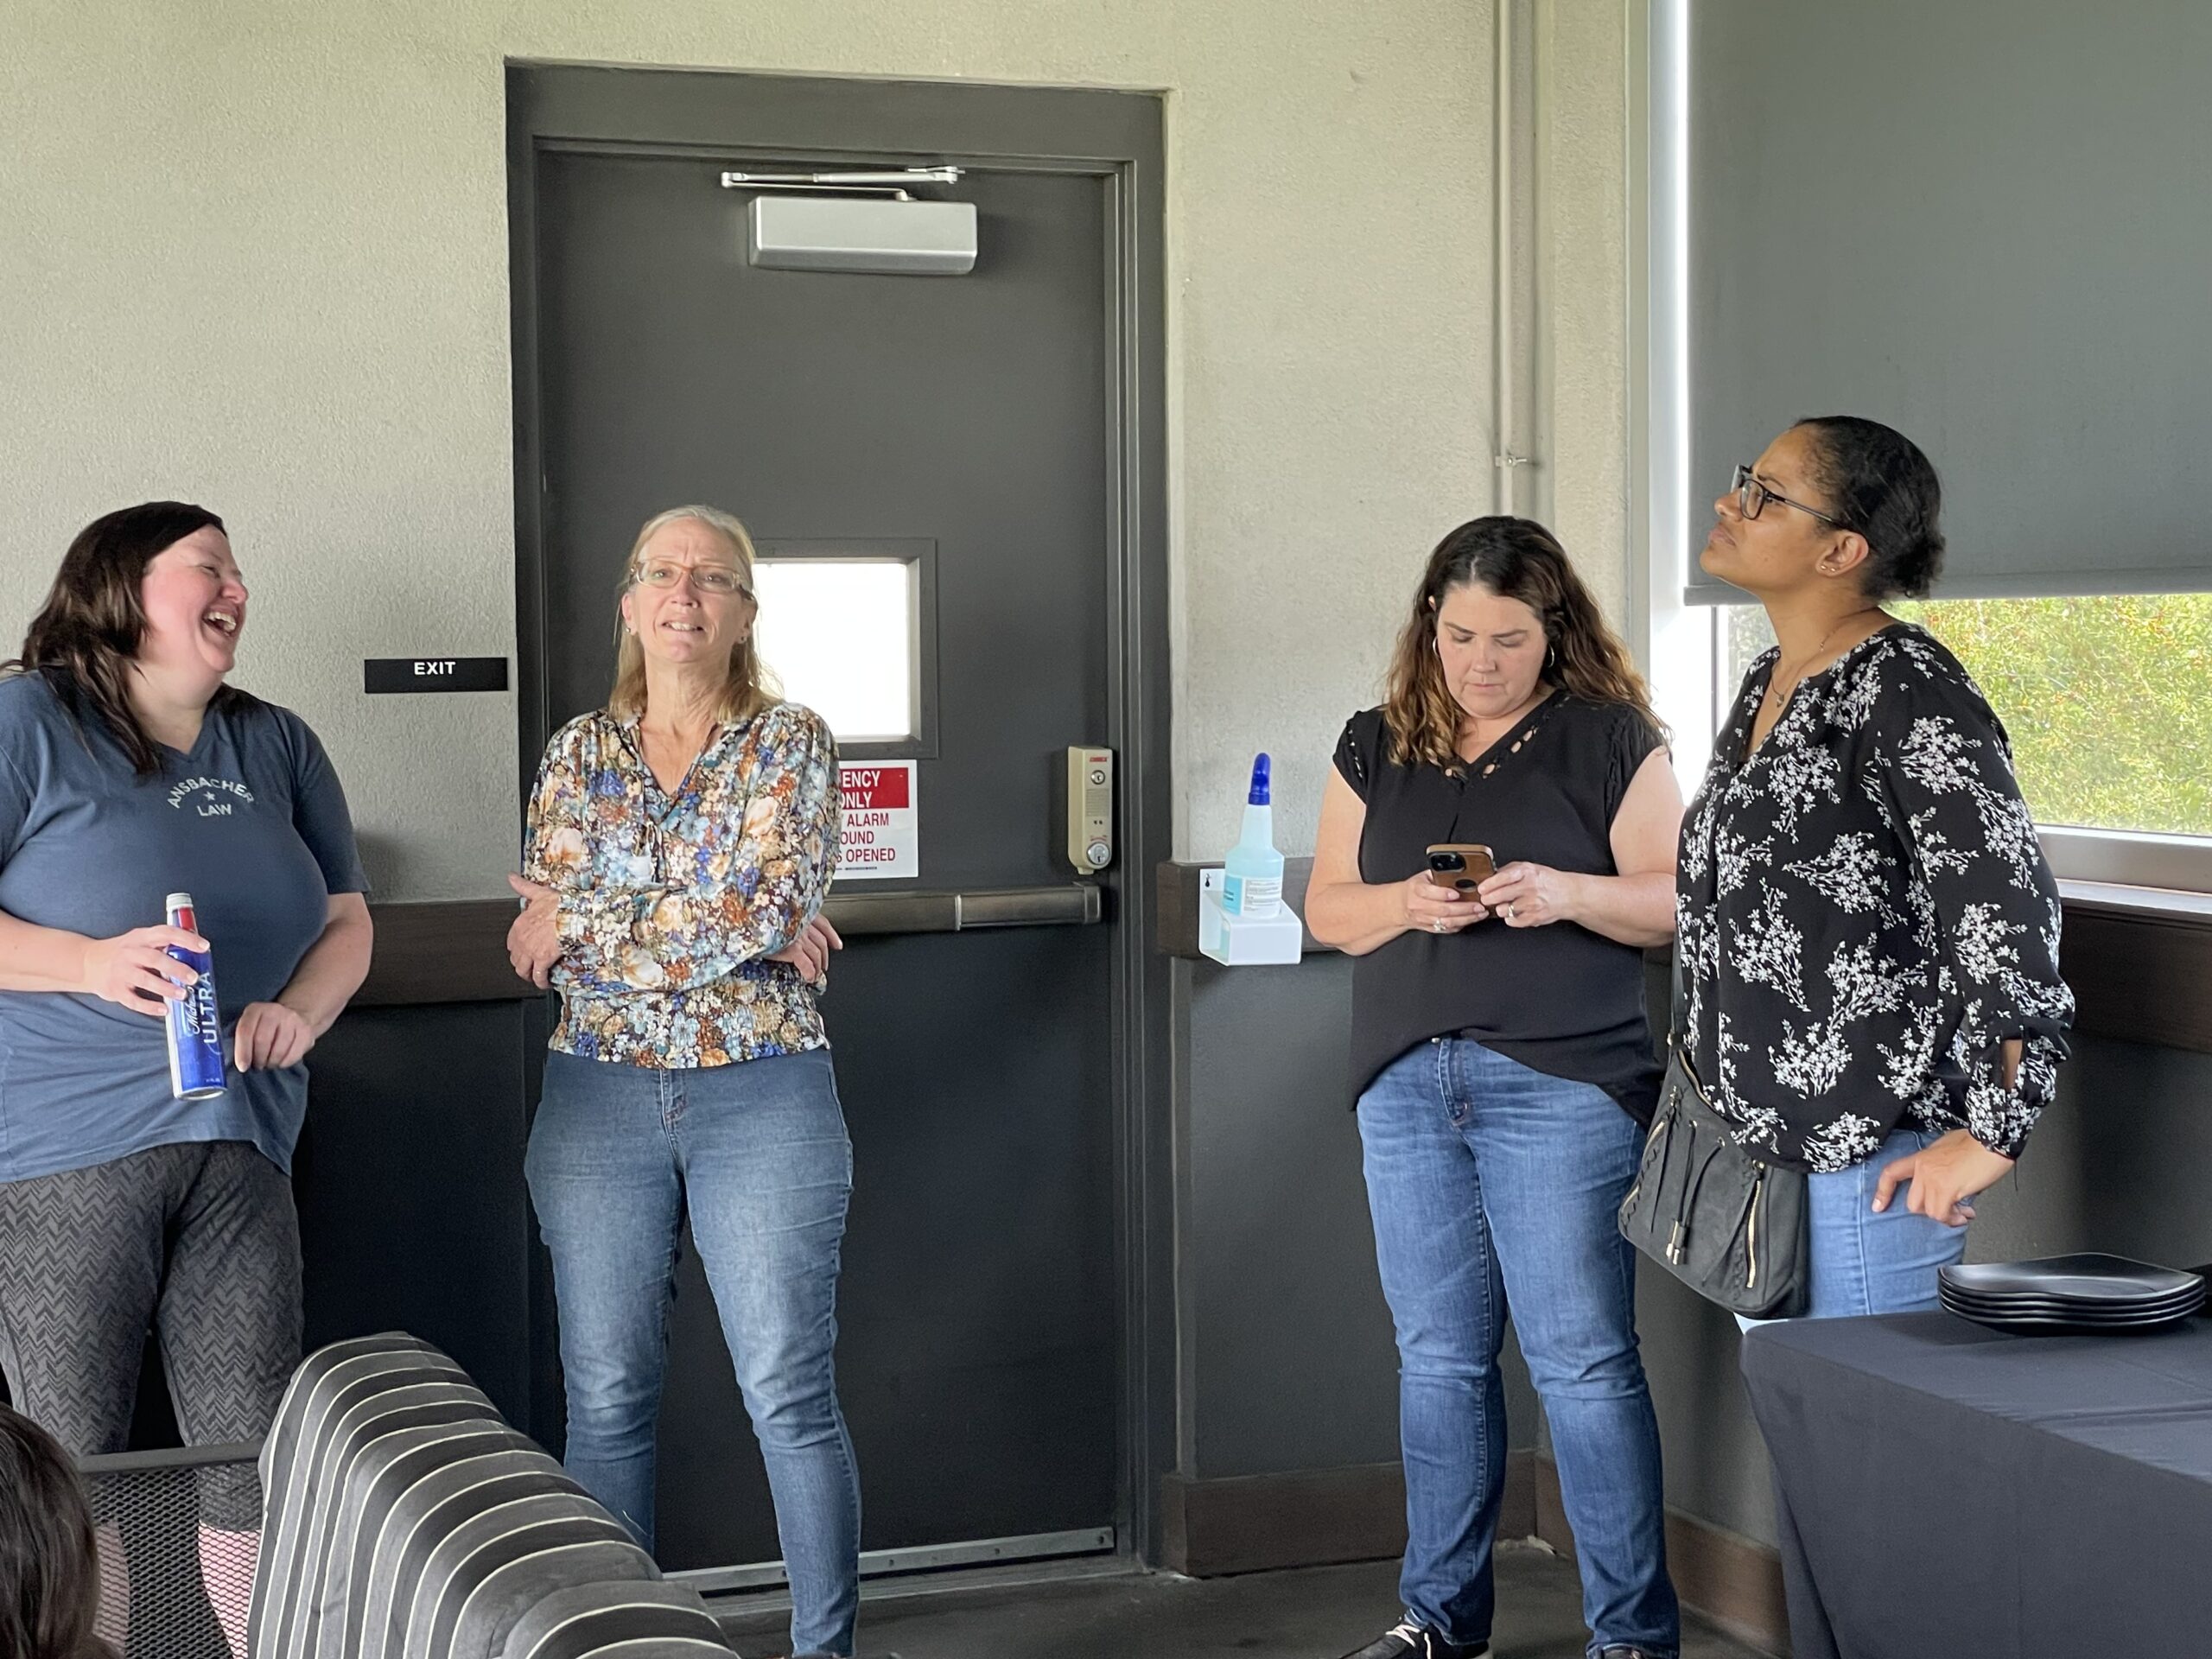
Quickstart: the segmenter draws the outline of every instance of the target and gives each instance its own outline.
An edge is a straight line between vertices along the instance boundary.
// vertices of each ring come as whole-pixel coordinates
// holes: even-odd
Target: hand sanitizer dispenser
[[[1200,948],[1203,953],[1226,964],[1296,963],[1302,952],[1302,921],[1281,903],[1283,857],[1272,843],[1270,759],[1264,752],[1255,757],[1239,841],[1227,852],[1224,869],[1203,871],[1201,877]]]

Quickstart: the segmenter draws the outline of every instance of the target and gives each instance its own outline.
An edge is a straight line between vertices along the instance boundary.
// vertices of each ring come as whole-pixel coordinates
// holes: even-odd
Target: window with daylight
[[[757,630],[762,659],[779,678],[785,696],[820,713],[842,745],[904,743],[921,732],[917,662],[919,575],[916,563],[899,558],[774,557],[765,554],[756,561],[755,581],[760,607]]]
[[[2023,792],[2040,824],[2191,836],[2212,836],[2212,594],[2171,594],[1892,602],[1891,613],[1919,623],[1950,648],[1974,677],[2008,730]],[[1713,706],[1725,710],[1752,661],[1774,641],[1764,612],[1757,607],[1727,607],[1722,611]]]
[[[1640,616],[1651,679],[1691,788],[1748,664],[1773,641],[1763,612],[1699,566],[1697,556],[1732,471],[1799,416],[1845,412],[1883,420],[1921,444],[1942,476],[1947,555],[1934,600],[1891,607],[1945,642],[1974,677],[2009,733],[2022,789],[2061,878],[2212,892],[2212,543],[2187,481],[2212,410],[2212,350],[2176,276],[2212,257],[2212,220],[2168,212],[2212,166],[2212,127],[2166,92],[2202,77],[2212,39],[2196,11],[2127,0],[2113,9],[2047,9],[2024,33],[1999,0],[1927,8],[1892,0],[1846,7],[1753,0],[1656,0],[1649,11],[1633,281],[1639,286]],[[1825,96],[1861,115],[1846,144],[1771,90],[1793,84],[1816,63]]]

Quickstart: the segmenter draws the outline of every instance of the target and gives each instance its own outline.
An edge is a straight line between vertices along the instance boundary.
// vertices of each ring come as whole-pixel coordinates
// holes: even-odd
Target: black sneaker
[[[1491,1650],[1486,1641],[1465,1645],[1450,1642],[1440,1634],[1409,1618],[1395,1626],[1374,1642],[1344,1656],[1343,1659],[1486,1659]]]
[[[1599,1650],[1597,1659],[1656,1659],[1656,1656],[1641,1648],[1628,1644],[1614,1644],[1606,1646]]]

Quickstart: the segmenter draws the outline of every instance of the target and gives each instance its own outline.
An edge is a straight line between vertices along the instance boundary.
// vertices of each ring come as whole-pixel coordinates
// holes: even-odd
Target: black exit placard
[[[508,688],[508,662],[505,657],[425,657],[411,658],[364,659],[365,691],[371,694],[442,692],[503,691]]]

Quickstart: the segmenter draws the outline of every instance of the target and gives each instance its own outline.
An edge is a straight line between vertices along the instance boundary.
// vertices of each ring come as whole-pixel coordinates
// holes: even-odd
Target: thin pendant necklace
[[[1845,615],[1827,632],[1804,660],[1808,665],[1820,659],[1828,645],[1848,624],[1862,616],[1880,613],[1878,607],[1866,607]],[[1780,708],[1806,676],[1807,670],[1802,668],[1784,683],[1778,672],[1771,677],[1764,699]],[[1781,667],[1777,657],[1777,670]]]

